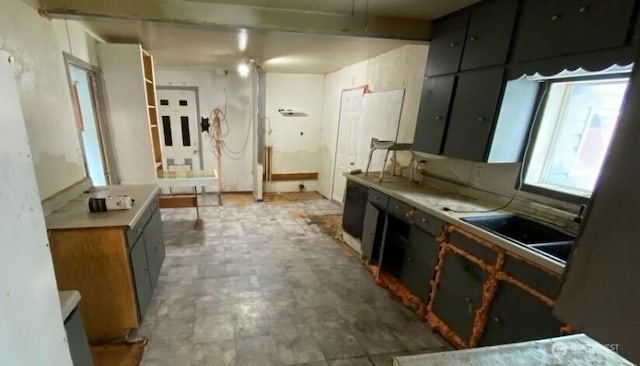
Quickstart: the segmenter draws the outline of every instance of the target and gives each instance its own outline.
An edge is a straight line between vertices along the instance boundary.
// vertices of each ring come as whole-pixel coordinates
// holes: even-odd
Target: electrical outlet
[[[474,164],[473,168],[472,169],[472,175],[471,180],[472,185],[475,185],[479,183],[482,177],[482,174],[484,169],[484,165],[482,164]]]

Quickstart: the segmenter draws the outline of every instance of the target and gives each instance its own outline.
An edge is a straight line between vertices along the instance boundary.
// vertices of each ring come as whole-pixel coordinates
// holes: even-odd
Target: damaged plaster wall
[[[253,98],[254,78],[250,77],[245,79],[241,78],[234,72],[226,72],[167,69],[155,68],[156,86],[179,86],[198,87],[200,111],[201,117],[208,117],[212,110],[216,107],[226,111],[228,124],[223,124],[222,129],[223,135],[228,131],[225,142],[229,151],[223,152],[222,161],[222,178],[223,190],[227,192],[244,192],[253,190],[253,176],[252,155],[255,149],[251,137],[253,122]],[[202,132],[202,147],[203,165],[206,170],[216,168],[216,161],[210,136]],[[216,187],[208,187],[206,191],[216,191]]]
[[[15,59],[14,70],[34,164],[38,187],[41,199],[47,198],[81,180],[86,176],[81,149],[68,86],[62,52],[57,42],[52,22],[38,15],[37,10],[18,0],[4,0],[0,14],[0,48],[10,53]]]
[[[320,140],[322,119],[325,75],[319,74],[267,73],[266,80],[266,145],[272,147],[272,173],[314,173],[319,171],[320,153]],[[269,182],[265,184],[265,191],[270,192],[287,192],[299,190],[299,184],[304,184],[306,190],[317,191],[317,180],[306,180],[304,181],[293,181]],[[277,110],[290,108],[300,113],[290,116],[285,116]]]
[[[321,138],[321,144],[320,165],[318,187],[319,192],[326,197],[330,197],[333,180],[334,159],[337,136],[341,93],[345,89],[361,86],[367,84],[372,92],[381,92],[405,89],[400,119],[397,142],[412,142],[419,107],[428,48],[426,45],[406,45],[359,63],[348,66],[326,75],[324,98],[324,109]],[[399,162],[403,165],[408,165],[410,158],[410,154],[399,154]],[[366,167],[353,167],[362,169]]]

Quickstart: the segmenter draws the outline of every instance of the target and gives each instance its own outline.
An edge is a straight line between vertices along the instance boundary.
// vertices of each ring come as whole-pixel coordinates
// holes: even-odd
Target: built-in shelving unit
[[[152,55],[137,44],[100,43],[98,47],[99,60],[105,82],[106,93],[109,102],[110,120],[114,149],[116,157],[120,183],[127,184],[156,183],[157,172],[162,169],[162,149],[158,127],[155,80]]]

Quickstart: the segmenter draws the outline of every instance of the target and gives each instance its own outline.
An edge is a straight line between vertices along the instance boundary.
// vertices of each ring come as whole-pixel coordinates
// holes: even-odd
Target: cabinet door
[[[629,27],[635,0],[617,0],[613,1],[595,0],[570,0],[565,2],[564,14],[566,18],[566,30],[563,35],[565,53],[575,53],[622,46],[624,45]]]
[[[488,277],[488,273],[474,263],[449,250],[445,256],[442,271],[433,302],[433,312],[459,336],[465,341],[469,340],[473,327],[476,311],[482,303],[482,286]]]
[[[157,283],[162,265],[165,258],[165,248],[163,239],[162,224],[160,210],[156,209],[144,230],[143,235],[145,244],[148,263],[149,274],[152,290]]]
[[[440,154],[445,130],[448,119],[450,106],[455,80],[455,76],[442,76],[444,77],[426,78],[424,81],[418,117],[414,136],[413,149],[418,151],[435,154]]]
[[[438,256],[439,244],[433,236],[413,225],[410,231],[409,240],[401,272],[400,279],[410,291],[424,301],[428,301],[429,295],[431,289],[430,282],[433,276]]]
[[[473,9],[471,14],[462,61],[461,69],[465,70],[494,65],[504,64],[506,59],[516,18],[516,13],[518,5],[518,0],[494,0],[482,3]]]
[[[560,336],[560,328],[563,324],[552,315],[552,308],[515,285],[501,281],[488,313],[486,328],[478,346],[486,346],[527,341]]]
[[[149,273],[145,241],[143,234],[134,244],[129,252],[135,287],[136,296],[138,305],[139,315],[141,319],[145,313],[151,298],[152,290]]]
[[[460,75],[457,86],[450,120],[444,144],[443,156],[476,161],[484,161],[486,156],[488,146],[491,139],[491,133],[496,116],[496,112],[503,84],[504,69],[490,69],[492,70],[474,71]]]
[[[463,12],[434,22],[432,39],[429,46],[429,54],[427,62],[426,71],[426,76],[432,76],[458,72],[467,29],[469,14],[468,12]]]
[[[366,207],[363,225],[362,252],[362,256],[366,259],[367,263],[376,262],[378,257],[379,247],[381,240],[384,217],[377,208],[370,203],[366,203]]]
[[[518,24],[515,43],[514,42],[513,58],[518,61],[543,58],[562,54],[563,48],[562,33],[566,29],[562,6],[563,1],[553,0],[525,0],[522,5],[521,16]]]
[[[365,212],[368,191],[367,187],[348,180],[347,184],[343,215],[342,225],[345,232],[358,239],[362,238],[363,223]]]

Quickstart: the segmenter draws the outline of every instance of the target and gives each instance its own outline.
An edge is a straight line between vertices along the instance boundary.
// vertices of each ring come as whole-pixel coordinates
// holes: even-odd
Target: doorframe
[[[199,96],[199,87],[195,86],[183,86],[161,85],[157,85],[155,90],[162,90],[185,91],[192,91],[195,93],[196,111],[196,128],[198,139],[199,148],[199,152],[200,170],[204,170],[202,135],[199,127],[201,118]],[[158,108],[158,113],[160,105],[157,102]],[[156,94],[156,98],[159,99],[157,93]]]
[[[116,167],[115,160],[112,149],[111,136],[108,122],[108,117],[102,72],[100,68],[77,57],[67,52],[63,52],[63,57],[65,65],[65,70],[71,94],[72,82],[70,66],[80,68],[93,75],[93,79],[95,83],[93,90],[93,99],[94,115],[102,156],[105,178],[107,185],[119,184],[119,178],[116,173]],[[78,130],[78,136],[83,156],[85,172],[86,176],[90,179],[88,166],[82,136],[82,132]]]

